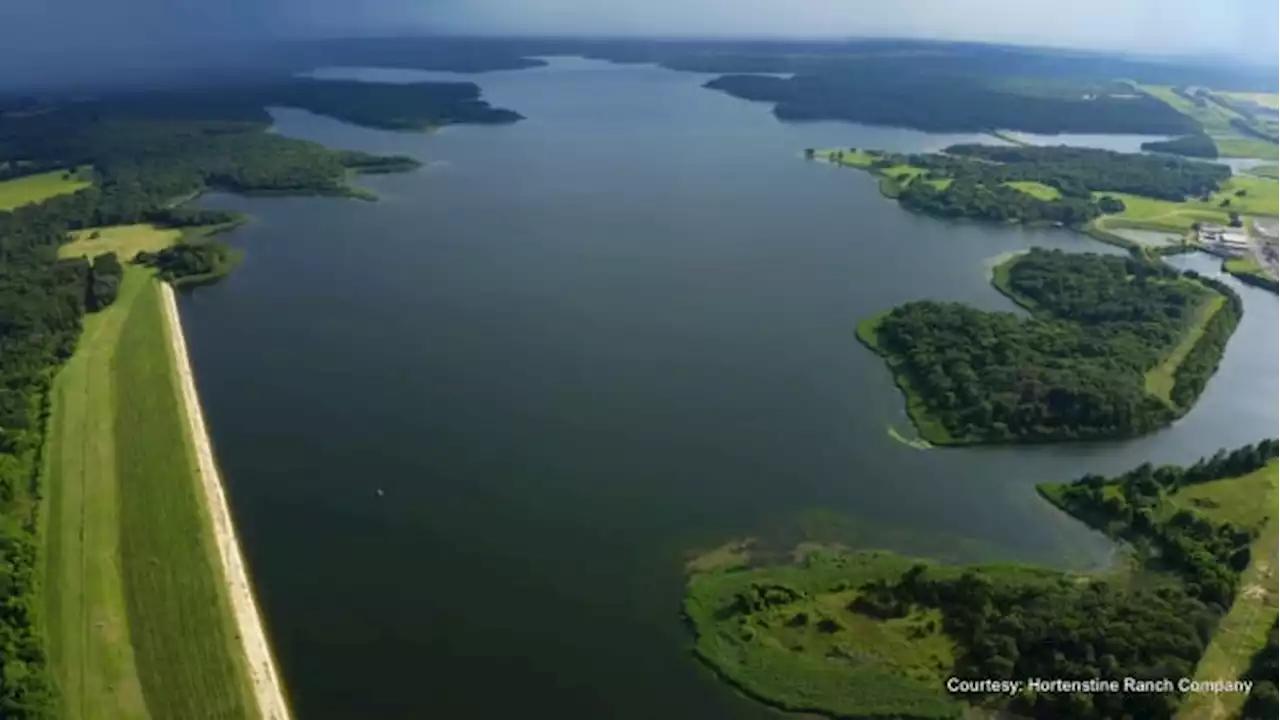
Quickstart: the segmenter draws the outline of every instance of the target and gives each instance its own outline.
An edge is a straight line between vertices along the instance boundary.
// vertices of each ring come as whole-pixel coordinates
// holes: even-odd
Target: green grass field
[[[1051,201],[1059,199],[1061,195],[1057,188],[1033,181],[1011,181],[1003,184],[1042,200]]]
[[[1147,392],[1154,395],[1171,407],[1175,407],[1170,397],[1176,382],[1175,377],[1179,366],[1203,335],[1209,320],[1224,306],[1226,298],[1216,291],[1202,303],[1181,339],[1160,364],[1145,374],[1145,387]]]
[[[1213,140],[1220,156],[1228,158],[1252,158],[1268,160],[1274,160],[1280,157],[1280,149],[1276,145],[1257,138],[1250,138],[1235,136],[1214,136]]]
[[[1104,216],[1097,220],[1101,227],[1122,227],[1145,228],[1182,232],[1188,230],[1195,221],[1225,224],[1229,221],[1228,210],[1189,202],[1178,203],[1141,196],[1110,192],[1094,192],[1094,198],[1109,195],[1124,202],[1126,208],[1122,213]]]
[[[1272,216],[1280,215],[1280,180],[1244,175],[1235,175],[1223,184],[1222,189],[1213,194],[1208,202],[1197,198],[1187,201],[1190,206],[1210,209],[1222,209],[1242,214]],[[1229,201],[1227,208],[1221,208],[1222,201]],[[1245,196],[1236,196],[1241,191],[1245,192]]]
[[[141,684],[153,718],[248,718],[257,714],[216,553],[210,520],[197,482],[195,457],[173,363],[158,285],[139,295],[122,327],[112,375],[118,395],[114,416],[116,435],[116,471],[122,499],[119,516],[121,530],[120,559],[125,581],[126,603]]]
[[[159,285],[146,270],[128,265],[117,301],[105,311],[89,316],[76,354],[55,379],[45,472],[45,550],[46,620],[52,669],[62,693],[61,718],[256,718],[257,713],[195,471],[194,454],[173,366]]]
[[[27,204],[39,202],[58,195],[69,194],[90,186],[92,182],[84,178],[87,173],[87,168],[65,171],[61,170],[42,173],[4,181],[0,181],[0,211],[7,211]]]
[[[905,618],[881,621],[846,609],[864,582],[898,577],[915,563],[912,559],[887,553],[845,553],[811,548],[797,563],[750,570],[698,572],[691,577],[685,598],[685,611],[696,629],[695,653],[725,679],[753,697],[779,708],[845,716],[957,717],[964,706],[946,694],[943,683],[954,663],[953,644],[940,630],[939,612],[916,612]],[[780,593],[779,598],[754,611],[739,614],[730,611],[737,593],[754,591],[759,586]],[[690,567],[711,565],[695,561]]]
[[[1198,680],[1234,679],[1241,677],[1255,654],[1265,645],[1272,624],[1277,616],[1277,542],[1280,526],[1276,519],[1278,462],[1273,460],[1267,467],[1245,476],[1186,487],[1173,496],[1173,505],[1204,514],[1216,520],[1235,522],[1250,527],[1263,526],[1261,533],[1251,547],[1251,562],[1242,574],[1236,598],[1219,626],[1198,665],[1194,677]],[[1187,694],[1177,717],[1181,720],[1225,720],[1236,717],[1246,698],[1243,694]]]
[[[1248,174],[1260,177],[1274,179],[1280,179],[1280,165],[1271,164],[1269,165],[1259,165],[1251,167],[1246,170]]]
[[[1251,257],[1242,257],[1238,258],[1231,258],[1224,261],[1223,265],[1223,269],[1233,274],[1262,274],[1262,268],[1255,258]]]
[[[1236,132],[1230,123],[1232,119],[1240,118],[1238,114],[1209,101],[1202,108],[1176,94],[1170,86],[1138,85],[1138,89],[1166,103],[1179,112],[1192,118],[1201,124],[1206,132],[1213,135],[1235,136]]]
[[[833,149],[829,150],[817,150],[814,154],[815,158],[828,160],[837,164],[855,167],[867,167],[880,158],[879,154],[870,153],[855,149]]]
[[[1280,109],[1280,94],[1272,93],[1238,92],[1228,91],[1213,91],[1217,94],[1229,98],[1238,100],[1251,101],[1261,106]]]
[[[45,618],[51,672],[61,692],[58,717],[70,720],[147,718],[148,714],[138,677],[127,615],[119,553],[121,500],[115,465],[114,389],[112,366],[123,323],[140,292],[154,292],[146,273],[132,268],[125,275],[117,301],[103,312],[87,316],[76,352],[57,374],[51,390],[51,416],[47,437],[42,482],[46,497],[43,509]]]
[[[74,231],[70,241],[59,247],[59,257],[73,257],[80,256],[91,257],[108,252],[115,252],[122,262],[131,260],[140,251],[155,251],[173,244],[180,238],[181,232],[175,229],[161,228],[148,224],[135,224],[118,226],[91,228]]]

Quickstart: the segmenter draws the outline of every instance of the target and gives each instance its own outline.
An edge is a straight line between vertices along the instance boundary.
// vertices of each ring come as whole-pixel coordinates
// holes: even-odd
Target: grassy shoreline
[[[939,421],[931,416],[923,400],[913,388],[911,380],[905,372],[900,371],[901,364],[879,345],[877,334],[878,329],[884,318],[891,311],[887,310],[858,322],[855,335],[862,344],[885,360],[897,386],[906,399],[906,412],[919,437],[931,446],[972,444],[972,441],[953,437]]]

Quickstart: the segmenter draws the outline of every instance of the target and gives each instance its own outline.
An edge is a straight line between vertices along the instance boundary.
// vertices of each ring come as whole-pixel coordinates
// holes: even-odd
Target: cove
[[[767,108],[699,87],[710,76],[557,57],[545,68],[469,76],[491,102],[529,118],[504,127],[450,127],[425,135],[367,130],[295,110],[276,110],[277,132],[338,147],[412,155],[427,164],[418,172],[361,179],[382,201],[207,196],[203,205],[247,211],[256,219],[226,239],[245,250],[245,263],[224,282],[181,297],[180,307],[209,428],[282,674],[299,718],[471,717],[766,718],[774,715],[722,685],[691,658],[679,613],[686,553],[740,537],[840,536],[867,545],[940,555],[947,550],[1075,567],[1104,563],[1112,546],[1037,498],[1034,484],[1120,472],[1143,462],[1185,462],[1274,434],[1278,422],[1277,307],[1274,295],[1230,281],[1245,300],[1245,316],[1197,407],[1161,433],[1122,443],[919,451],[889,437],[887,426],[909,429],[900,395],[883,363],[853,338],[858,319],[918,297],[959,300],[987,309],[1013,309],[987,282],[992,258],[1036,246],[1111,253],[1108,247],[1071,232],[945,223],[908,214],[879,194],[872,176],[801,159],[804,147],[852,146],[923,152],[981,138],[834,123],[782,124]],[[375,81],[402,81],[444,74],[364,69],[333,72]],[[1172,262],[1214,273],[1214,259],[1183,256]]]

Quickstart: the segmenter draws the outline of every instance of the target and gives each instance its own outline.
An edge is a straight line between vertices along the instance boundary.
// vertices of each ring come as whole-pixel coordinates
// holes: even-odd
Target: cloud
[[[64,0],[8,1],[0,2],[0,21],[10,48],[50,47],[65,50],[74,46],[90,58],[97,48],[117,48],[139,43],[316,35],[452,32],[471,34],[536,34],[836,37],[909,37],[987,41],[1166,54],[1210,54],[1276,63],[1280,17],[1276,0],[1074,0],[1066,4],[1037,0],[629,0]]]

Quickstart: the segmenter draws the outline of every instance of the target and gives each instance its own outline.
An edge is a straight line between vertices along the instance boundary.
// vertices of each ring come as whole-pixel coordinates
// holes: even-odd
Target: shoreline
[[[161,282],[162,301],[174,364],[178,377],[197,462],[197,468],[216,542],[221,568],[226,584],[238,634],[248,668],[258,710],[263,720],[291,720],[292,717],[253,591],[219,473],[216,466],[190,362],[174,290],[168,283]]]

